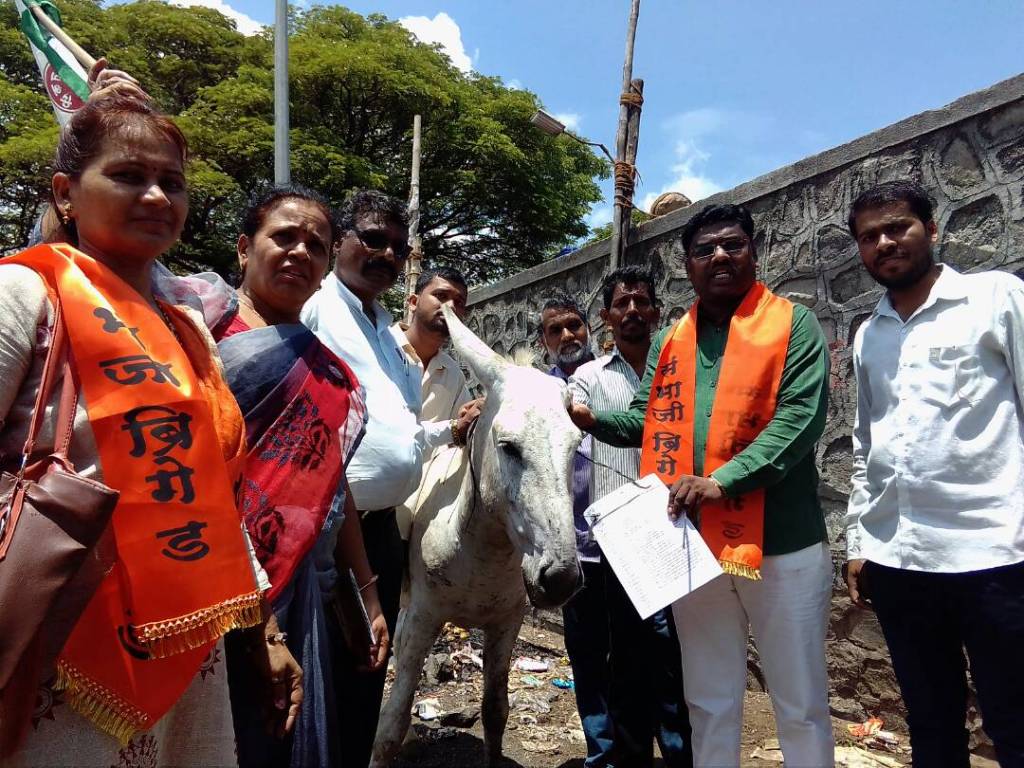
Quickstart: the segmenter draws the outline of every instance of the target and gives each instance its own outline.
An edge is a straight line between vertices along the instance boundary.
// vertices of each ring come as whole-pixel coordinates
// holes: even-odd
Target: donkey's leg
[[[382,708],[374,744],[371,766],[377,768],[385,766],[400,748],[410,725],[412,703],[420,678],[424,660],[440,630],[440,623],[418,610],[416,603],[412,602],[407,608],[400,626],[396,633],[395,679],[388,698]]]
[[[509,712],[508,697],[508,679],[512,652],[522,621],[522,613],[518,612],[503,623],[488,626],[485,631],[484,658],[484,685],[482,711],[482,718],[486,755],[486,765],[491,766],[498,765],[501,761],[503,736]]]

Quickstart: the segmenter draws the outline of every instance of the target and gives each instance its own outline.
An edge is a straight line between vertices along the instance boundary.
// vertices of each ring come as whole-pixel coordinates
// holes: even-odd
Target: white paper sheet
[[[603,553],[641,616],[645,618],[698,588],[723,572],[697,530],[685,515],[673,524],[666,513],[669,490],[656,475],[648,475],[633,483],[626,484],[589,507],[585,513]]]

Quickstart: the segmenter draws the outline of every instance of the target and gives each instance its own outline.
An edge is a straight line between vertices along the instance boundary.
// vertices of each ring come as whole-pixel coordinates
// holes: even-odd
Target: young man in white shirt
[[[422,478],[418,487],[398,509],[399,528],[406,540],[421,495],[425,498],[430,489],[422,487],[431,462],[437,456],[448,446],[464,446],[473,423],[479,415],[483,399],[474,400],[469,392],[466,379],[458,362],[442,348],[449,337],[441,306],[451,300],[456,316],[465,318],[468,289],[464,276],[455,269],[442,267],[425,271],[420,275],[408,300],[412,313],[409,323],[399,322],[391,326],[391,332],[408,359],[422,374],[420,418],[425,440]]]
[[[345,471],[360,519],[368,559],[377,579],[378,594],[390,634],[394,638],[404,567],[404,548],[396,522],[396,509],[419,483],[424,442],[420,421],[420,369],[409,362],[389,329],[393,319],[377,300],[401,275],[409,252],[406,204],[375,190],[361,190],[351,195],[340,214],[342,237],[335,246],[336,266],[303,309],[301,319],[332,350],[350,365],[366,392],[368,419],[364,436]],[[374,673],[359,672],[356,662],[339,657],[335,672],[335,685],[339,693],[338,723],[347,766],[365,768],[369,763],[387,669]]]
[[[965,649],[986,729],[994,743],[1000,766],[1024,766],[1024,501],[1024,283],[1011,274],[993,271],[965,275],[933,261],[937,232],[930,196],[916,184],[897,180],[865,191],[854,203],[848,223],[868,273],[888,291],[856,334],[853,354],[858,394],[853,443],[853,477],[847,524],[847,581],[853,601],[876,609],[908,711],[914,765],[965,768],[970,764],[965,719],[967,695]]]

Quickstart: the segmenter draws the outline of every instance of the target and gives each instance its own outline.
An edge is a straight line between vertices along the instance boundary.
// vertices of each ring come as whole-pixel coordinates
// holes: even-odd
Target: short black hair
[[[414,292],[418,295],[436,278],[442,279],[454,285],[459,286],[468,292],[468,286],[464,275],[456,269],[448,267],[437,267],[437,268],[425,270],[420,274],[415,284]]]
[[[610,309],[615,289],[620,283],[628,287],[643,284],[648,287],[648,295],[652,305],[656,304],[656,290],[653,275],[650,271],[635,265],[629,265],[615,270],[605,278],[602,285],[603,301],[605,310]]]
[[[259,190],[252,195],[241,219],[241,230],[250,239],[255,236],[268,214],[281,202],[291,199],[307,201],[319,207],[329,222],[331,230],[331,242],[336,241],[341,232],[338,218],[326,198],[315,190],[299,185],[281,185]]]
[[[586,324],[587,318],[577,302],[571,295],[564,291],[559,290],[552,294],[543,304],[540,311],[540,319],[538,323],[538,333],[543,336],[543,313],[548,310],[559,309],[569,310],[579,316],[582,321]]]
[[[688,221],[682,231],[682,242],[685,253],[689,255],[690,245],[700,229],[708,225],[725,222],[738,224],[753,244],[754,236],[754,221],[746,206],[725,203],[707,205]]]
[[[359,216],[369,213],[375,213],[379,215],[388,223],[395,223],[405,228],[409,226],[408,208],[405,202],[377,190],[361,189],[351,193],[342,207],[339,216],[342,235],[350,230],[354,229],[356,220]]]
[[[878,184],[862,192],[853,202],[847,223],[851,235],[856,239],[856,217],[865,210],[881,208],[894,203],[905,202],[913,214],[925,224],[934,221],[934,202],[928,193],[921,185],[909,180],[896,180]]]

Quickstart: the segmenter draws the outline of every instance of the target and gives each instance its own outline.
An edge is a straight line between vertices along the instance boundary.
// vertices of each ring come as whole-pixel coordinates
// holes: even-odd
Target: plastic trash
[[[878,732],[882,729],[884,723],[879,717],[872,717],[863,723],[859,724],[851,724],[847,725],[847,729],[850,734],[857,738],[863,738],[874,734]]]
[[[415,703],[413,709],[418,718],[425,721],[437,719],[441,713],[441,706],[439,700],[435,698],[428,698]]]
[[[514,666],[517,670],[534,673],[542,673],[550,671],[551,665],[549,661],[526,657],[521,657],[515,660]]]

